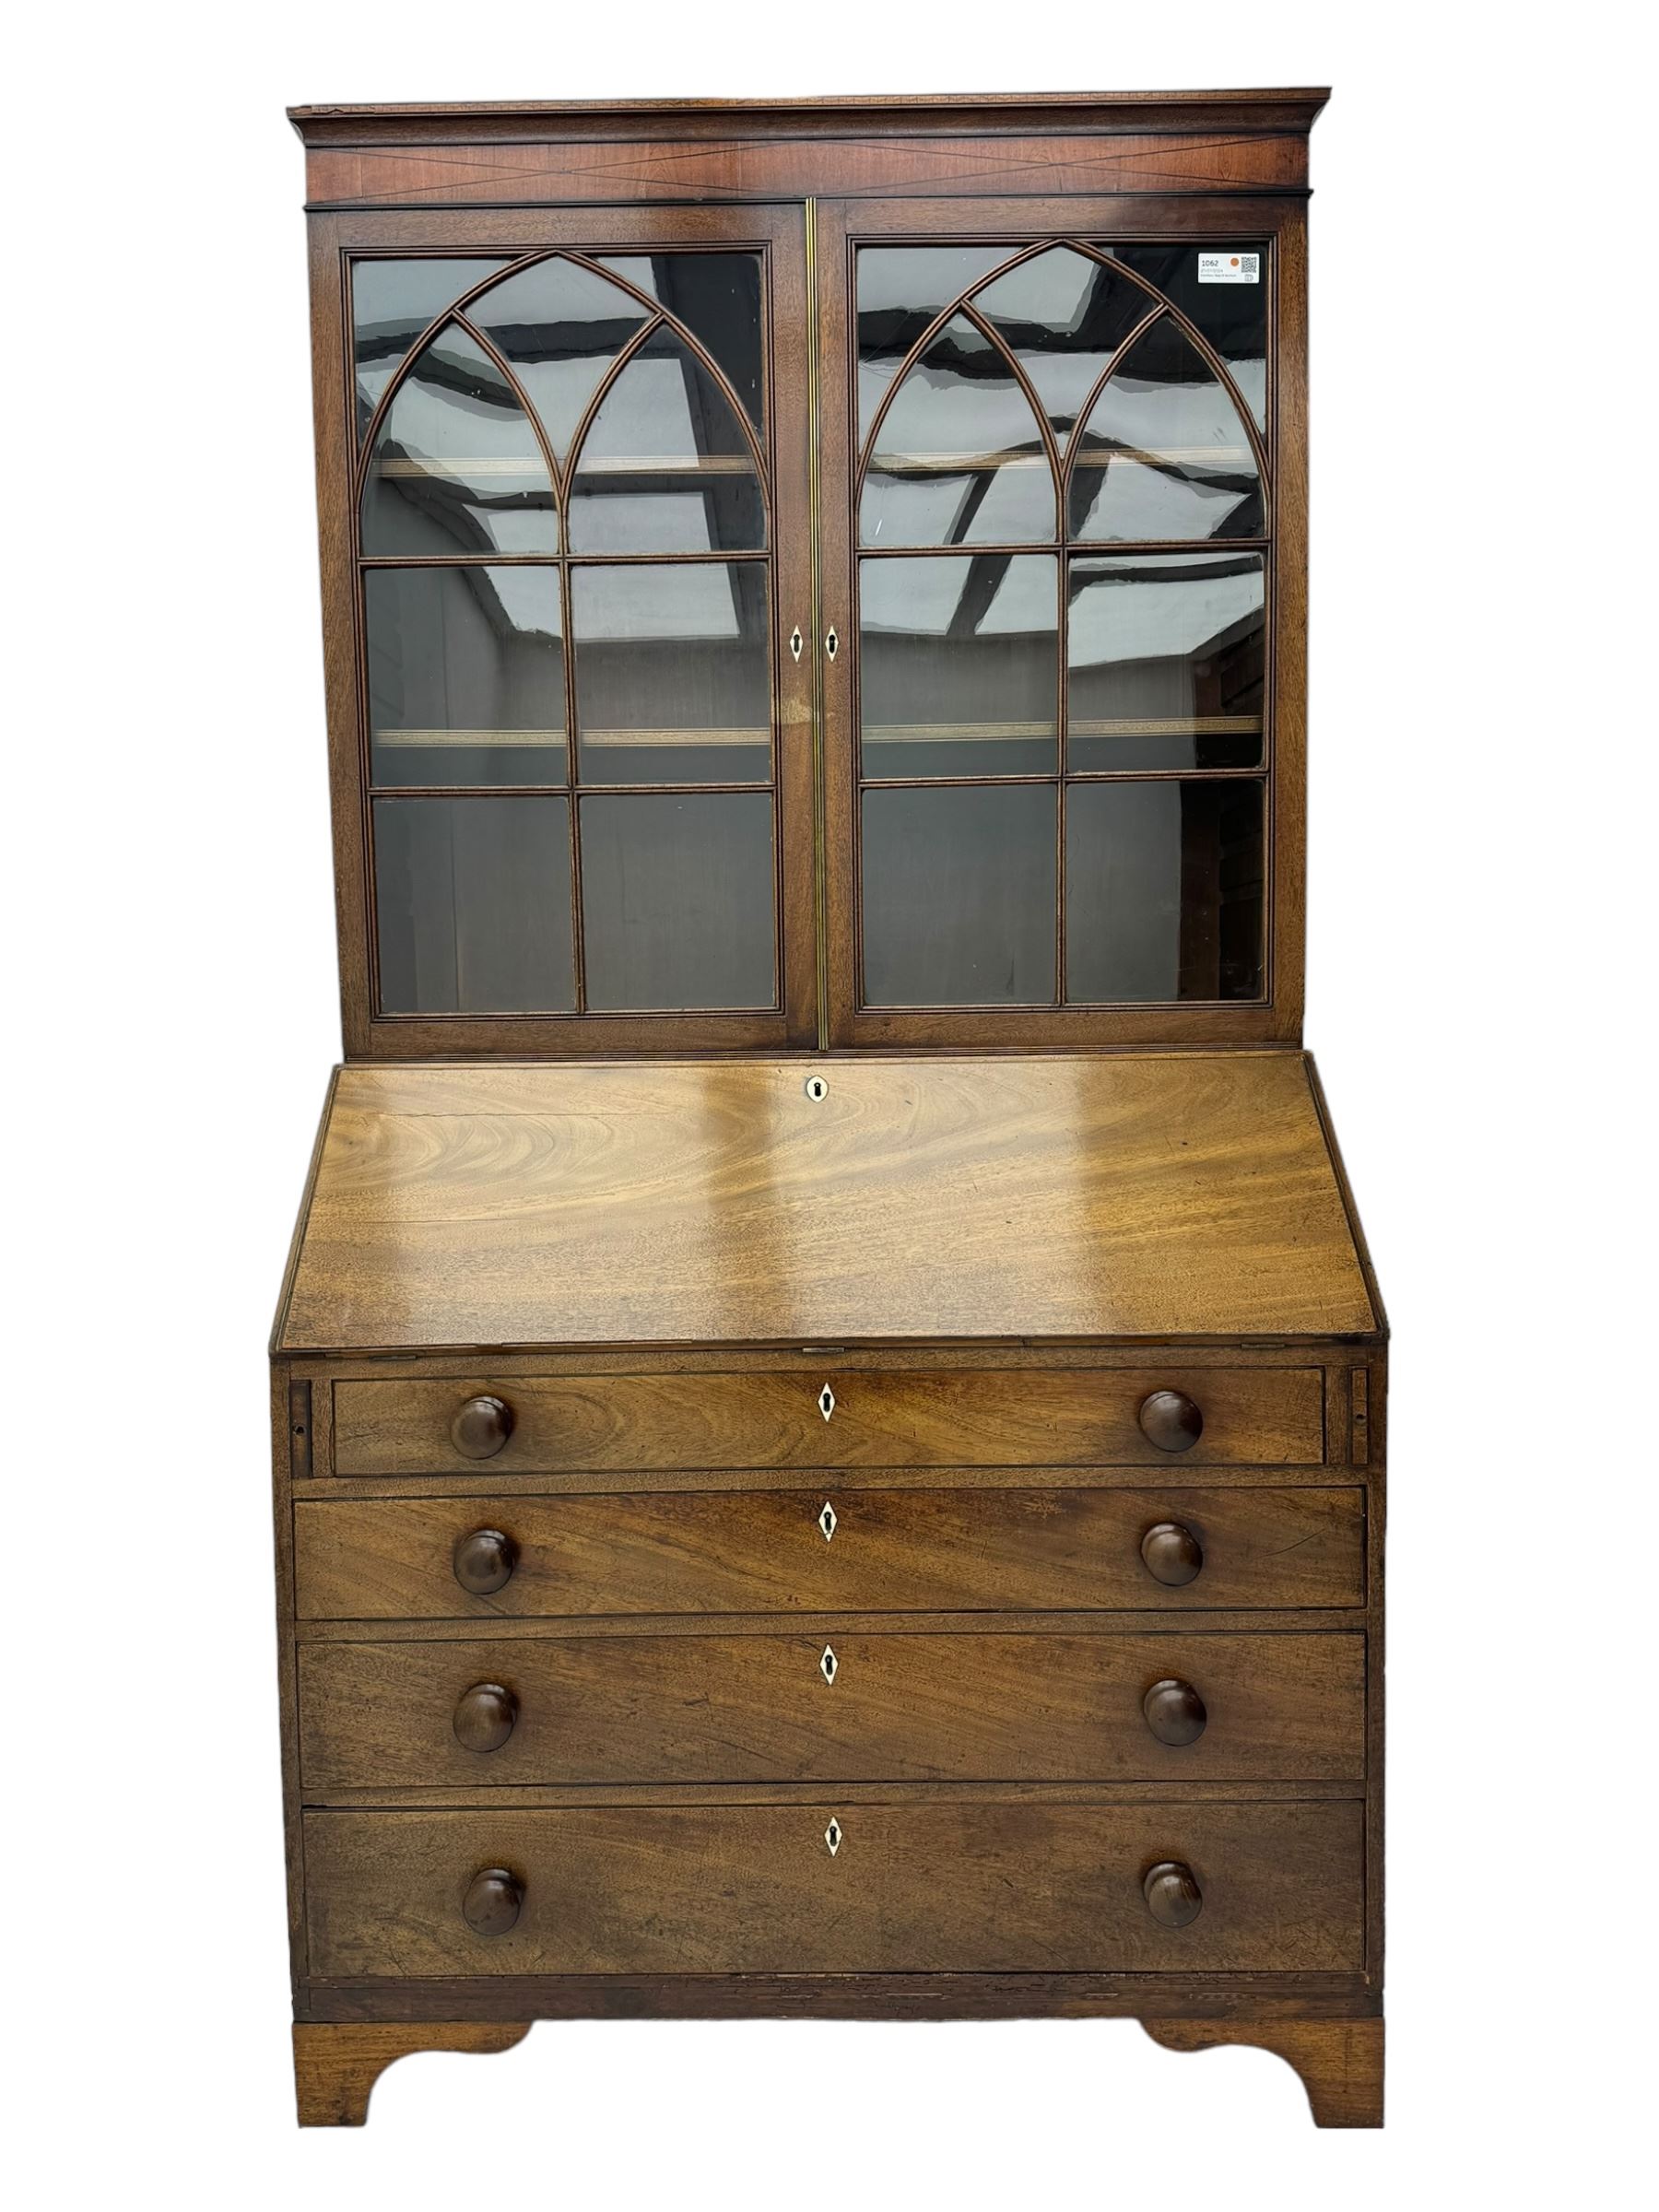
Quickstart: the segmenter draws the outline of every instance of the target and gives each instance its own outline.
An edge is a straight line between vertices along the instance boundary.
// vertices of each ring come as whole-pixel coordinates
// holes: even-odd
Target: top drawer
[[[335,1382],[335,1468],[339,1475],[458,1474],[489,1464],[491,1473],[1003,1465],[1320,1465],[1324,1457],[1323,1371],[1318,1368],[1084,1369],[838,1372],[803,1368],[796,1371],[492,1379],[487,1375]]]

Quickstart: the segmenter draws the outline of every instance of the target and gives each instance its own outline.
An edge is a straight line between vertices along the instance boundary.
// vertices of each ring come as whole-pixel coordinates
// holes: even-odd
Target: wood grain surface
[[[1322,2127],[1381,2127],[1383,2123],[1384,2024],[1381,2017],[1348,2019],[1238,2018],[1185,2020],[1147,2018],[1142,2023],[1153,2040],[1173,2051],[1192,2053],[1230,2044],[1261,2047],[1285,2059],[1301,2077],[1315,2122]]]
[[[341,1476],[474,1473],[482,1464],[457,1429],[481,1401],[494,1401],[500,1416],[487,1464],[500,1476],[578,1470],[641,1474],[663,1469],[1073,1465],[1319,1465],[1325,1456],[1324,1376],[1319,1367],[1065,1369],[846,1371],[828,1358],[809,1370],[500,1378],[347,1380],[334,1384],[334,1464]],[[1159,1424],[1141,1416],[1149,1402],[1176,1394],[1202,1406],[1202,1433],[1160,1446]]]
[[[1235,1606],[1318,1607],[1358,1605],[1364,1598],[1364,1500],[1359,1488],[844,1490],[829,1484],[826,1494],[732,1490],[597,1497],[489,1496],[300,1500],[293,1513],[300,1619],[494,1618],[688,1613],[1087,1610],[1098,1607],[1203,1611]],[[1191,1529],[1203,1551],[1203,1567],[1191,1582],[1172,1588],[1155,1580],[1139,1549],[1146,1530],[1172,1521]],[[499,1589],[475,1595],[455,1578],[455,1547],[479,1529],[508,1537],[512,1569]],[[829,1540],[820,1521],[826,1504],[835,1518]]]
[[[1071,1806],[868,1805],[841,1813],[828,1798],[818,1806],[620,1809],[311,1812],[304,1817],[311,1968],[321,1978],[671,1971],[1353,1971],[1363,1962],[1361,1806],[1356,1802],[1144,1805],[1118,1809]],[[1147,1868],[1166,1859],[1190,1865],[1204,1893],[1204,1910],[1189,1927],[1169,1931],[1149,1917],[1141,1888]],[[466,1924],[461,1902],[477,1871],[508,1867],[524,1885],[522,1910],[509,1933],[483,1937]]]
[[[1178,195],[1208,190],[1301,190],[1307,182],[1307,135],[1328,95],[1320,88],[1210,92],[869,97],[737,102],[653,101],[311,105],[288,111],[307,148],[307,198],[314,205],[451,206],[477,203],[768,200],[838,194],[1142,192]]]
[[[965,182],[1006,193],[1170,194],[1218,189],[1244,193],[1303,188],[1307,176],[1306,139],[1291,132],[1244,136],[1227,132],[1108,137],[1088,131],[1037,134],[994,147],[965,133],[953,137],[895,130],[861,141],[788,137],[722,148],[690,136],[647,138],[620,133],[555,145],[456,139],[442,145],[314,146],[307,157],[307,191],[312,205],[354,207],[629,201],[649,197],[700,203],[827,194],[875,197],[943,193]]]
[[[782,1344],[1370,1335],[1376,1320],[1300,1053],[1234,1052],[1080,1058],[853,1058],[552,1065],[348,1065],[335,1083],[297,1265],[275,1339],[279,1352],[526,1345]],[[805,1096],[807,1072],[828,1079],[821,1103]]]
[[[293,2046],[298,2118],[301,2126],[365,2124],[371,2094],[381,2074],[397,2059],[425,2051],[494,2053],[513,2046],[527,2033],[530,2022],[449,2022],[294,2023]]]
[[[299,1680],[303,1794],[313,1804],[342,1789],[415,1784],[466,1792],[552,1783],[846,1781],[1357,1781],[1364,1771],[1364,1638],[1358,1634],[845,1634],[830,1636],[643,1636],[480,1641],[324,1643],[300,1650]],[[1182,1744],[1158,1740],[1143,1705],[1151,1686],[1173,1679],[1192,1694],[1163,1702],[1202,1733]]]
[[[626,127],[646,133],[692,133],[714,144],[778,133],[841,137],[852,127],[880,133],[906,122],[950,131],[1051,126],[1068,120],[1100,133],[1309,132],[1331,95],[1327,87],[991,93],[967,92],[830,94],[737,100],[687,98],[601,100],[318,102],[291,105],[286,114],[304,144],[444,143],[487,134],[519,142],[527,135],[548,140],[585,129]]]

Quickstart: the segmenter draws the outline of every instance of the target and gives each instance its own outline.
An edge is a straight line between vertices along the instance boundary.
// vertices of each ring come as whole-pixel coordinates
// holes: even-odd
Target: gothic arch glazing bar
[[[627,277],[587,254],[556,250],[514,259],[460,293],[431,319],[392,377],[360,435],[356,483],[359,498],[371,452],[383,418],[424,348],[446,322],[462,316],[498,291],[507,289],[538,268],[560,262],[629,300],[649,317],[667,324],[719,388],[744,431],[759,479],[765,487],[769,474],[765,455],[747,406],[721,364],[683,319]],[[563,506],[570,464],[568,459],[554,468],[555,488]],[[514,386],[534,419],[539,420],[532,394],[523,388],[523,379],[513,374]],[[485,329],[477,335],[500,361],[505,349],[488,337],[488,317],[478,317]],[[569,441],[571,454],[580,441],[581,427]],[[582,413],[582,427],[592,418],[591,406]],[[604,380],[607,382],[617,365],[614,359]],[[549,435],[547,443],[557,449],[557,439]]]
[[[896,368],[861,443],[857,475],[860,492],[884,418],[898,390],[938,334],[957,313],[1025,265],[1055,252],[1068,252],[1095,262],[1114,277],[1145,296],[1151,307],[1174,318],[1230,395],[1253,446],[1256,469],[1265,488],[1269,481],[1266,453],[1251,408],[1225,361],[1190,318],[1146,277],[1103,248],[1080,236],[1052,236],[1029,244],[977,276],[927,322]]]

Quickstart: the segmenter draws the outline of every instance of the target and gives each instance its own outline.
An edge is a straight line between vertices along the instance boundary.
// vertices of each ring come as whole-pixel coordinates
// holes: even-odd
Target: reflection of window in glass
[[[364,473],[361,547],[380,1006],[386,1014],[763,1011],[778,1006],[770,589],[759,443],[765,401],[759,255],[752,253],[617,255],[606,271],[557,254],[518,265],[467,302],[413,359],[408,349],[446,304],[429,282],[397,326],[413,328]],[[580,797],[570,796],[567,695],[573,695]],[[559,507],[569,488],[569,542],[561,542]],[[474,282],[491,265],[453,265]],[[685,559],[732,550],[747,559]]]
[[[1072,560],[1068,628],[1068,760],[1073,771],[1253,767],[1262,759],[1265,651],[1265,565],[1261,555],[1143,554]]]
[[[523,553],[558,551],[558,524],[552,487],[535,432],[501,371],[466,334],[452,324],[441,329],[421,352],[399,386],[377,432],[365,485],[362,511],[362,550],[378,557],[490,551]]]
[[[764,424],[759,264],[754,253],[680,253],[649,255],[604,255],[602,264],[661,306],[710,352],[758,429]]]
[[[1009,257],[1007,247],[980,245],[908,248],[865,248],[857,256],[857,298],[859,441],[862,450],[881,402],[909,352],[938,313]]]
[[[1057,677],[1057,562],[1053,555],[865,559],[860,567],[862,774],[868,779],[1052,772],[1055,767]]]
[[[1266,795],[1265,765],[1265,557],[1225,543],[1264,535],[1266,507],[1254,440],[1217,359],[1239,374],[1246,409],[1265,413],[1265,292],[1196,297],[1196,246],[1097,254],[1058,242],[987,267],[981,248],[863,250],[857,274],[864,479],[860,508],[859,741],[863,1003],[875,1006],[1052,1005],[1057,956],[1065,963],[1068,1003],[1115,1005],[1259,998],[1263,990]],[[1056,459],[1068,493],[1064,524],[1070,542],[1147,549],[1067,558],[1065,622],[1055,619],[1056,560],[1012,549],[1056,535],[1051,492]],[[1171,297],[1189,313],[1213,355],[1169,311]],[[1054,701],[1065,684],[1064,759]],[[1046,845],[1065,821],[1060,869]]]
[[[748,550],[764,544],[764,510],[751,449],[730,403],[702,362],[665,326],[658,326],[627,361],[606,394],[577,455],[571,519],[572,549],[581,552],[677,552]]]
[[[506,265],[499,261],[477,259],[397,261],[364,259],[354,264],[352,275],[353,338],[359,431],[364,429],[377,404],[424,332],[452,301]]]
[[[1083,406],[1132,330],[1157,309],[1144,289],[1122,274],[1069,247],[1056,246],[1016,265],[975,294],[972,305],[1004,341],[1032,385],[1048,417],[1062,453]]]
[[[558,257],[525,267],[474,301],[468,318],[505,359],[537,415],[559,464],[568,461],[570,445],[591,400],[618,354],[650,318],[650,310],[583,266]]]
[[[765,578],[759,562],[606,566],[576,569],[572,580],[580,773],[586,783],[767,782],[771,776],[771,708]]]
[[[1182,311],[1225,363],[1260,429],[1265,431],[1269,253],[1260,241],[1241,245],[1208,241],[1202,251],[1256,254],[1260,279],[1254,284],[1199,283],[1200,250],[1185,244],[1128,245],[1113,248],[1114,257]]]
[[[862,503],[862,541],[868,546],[1051,541],[1056,533],[1053,468],[1030,401],[1001,350],[969,319],[959,315],[941,330],[905,377],[875,434]]]
[[[370,569],[364,580],[372,782],[378,785],[562,784],[566,779],[565,709],[559,577],[552,566],[470,566]]]
[[[1253,448],[1230,397],[1183,331],[1165,315],[1141,335],[1112,371],[1082,432],[1072,477],[1069,531],[1076,539],[1126,541],[1253,536],[1263,529],[1263,507]]]

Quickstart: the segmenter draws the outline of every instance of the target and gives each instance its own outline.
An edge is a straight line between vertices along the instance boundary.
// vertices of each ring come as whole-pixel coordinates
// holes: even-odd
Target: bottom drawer
[[[1362,1965],[1362,1806],[1336,1801],[1104,1806],[1013,1805],[809,1805],[444,1812],[312,1812],[303,1822],[311,1974],[324,1979],[639,1972],[1036,1971],[1358,1971]],[[1147,1896],[1148,1870],[1167,1862],[1190,1872],[1190,1883],[1175,1876]]]

